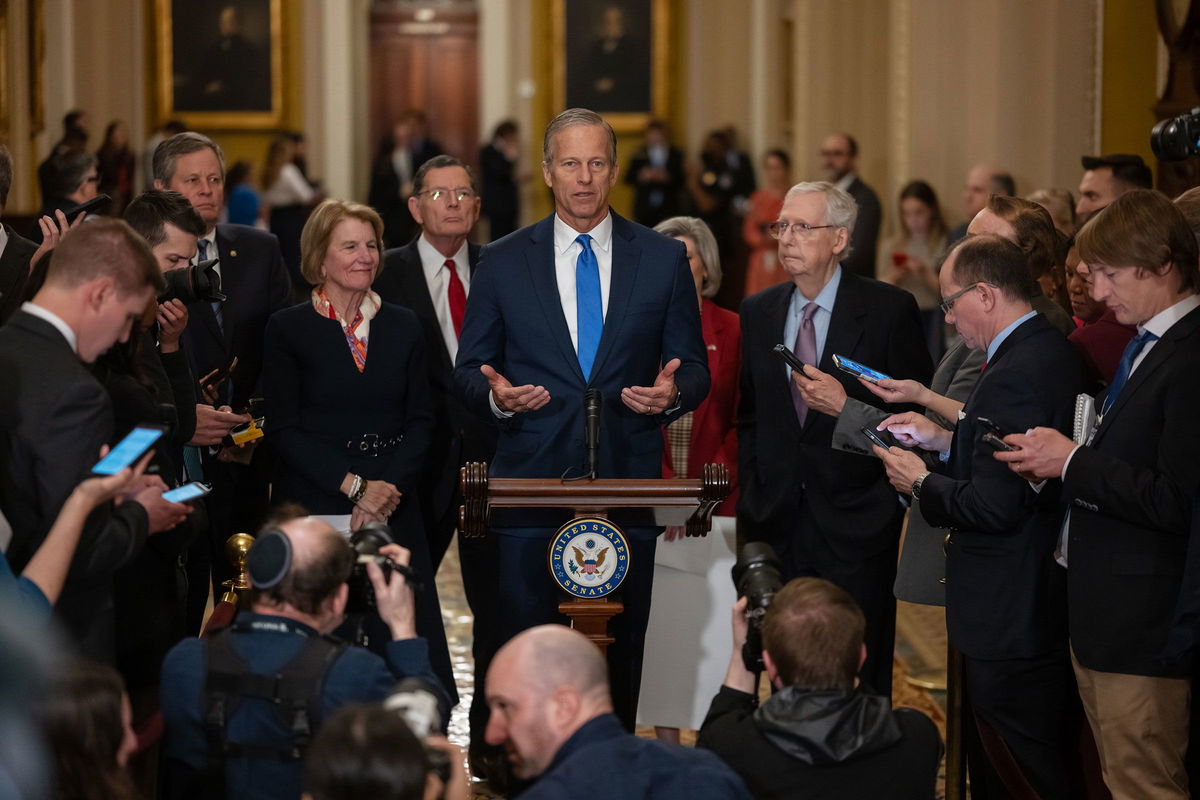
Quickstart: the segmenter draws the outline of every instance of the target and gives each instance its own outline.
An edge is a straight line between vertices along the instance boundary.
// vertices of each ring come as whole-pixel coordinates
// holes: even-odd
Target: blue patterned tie
[[[1126,345],[1115,376],[1103,403],[1101,415],[1105,413],[1112,407],[1131,374],[1134,363],[1146,344],[1159,338],[1148,330],[1144,331],[1134,338]]]
[[[580,234],[576,240],[582,247],[576,265],[577,321],[577,353],[582,372],[586,379],[590,378],[603,327],[603,314],[598,262],[590,246],[592,237],[587,234]]]

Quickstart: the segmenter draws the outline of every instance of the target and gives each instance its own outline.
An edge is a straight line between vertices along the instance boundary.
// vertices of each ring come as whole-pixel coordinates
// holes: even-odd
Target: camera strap
[[[349,645],[333,637],[317,635],[289,620],[275,619],[244,619],[204,639],[207,662],[203,720],[208,749],[206,777],[211,796],[224,796],[225,763],[232,758],[286,762],[300,761],[320,721],[324,679],[333,664]],[[303,636],[307,640],[293,659],[273,674],[254,673],[234,646],[234,636],[269,632]],[[286,741],[260,732],[258,740],[232,742],[228,735],[228,724],[243,703],[247,701],[264,701],[273,709],[287,736]]]

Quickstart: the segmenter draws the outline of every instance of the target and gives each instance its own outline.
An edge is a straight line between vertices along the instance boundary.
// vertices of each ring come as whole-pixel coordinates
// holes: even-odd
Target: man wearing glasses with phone
[[[926,382],[933,372],[915,300],[906,291],[856,274],[841,265],[849,252],[858,209],[850,195],[828,182],[800,183],[789,190],[778,220],[768,230],[779,242],[780,264],[792,280],[746,298],[742,306],[743,364],[738,418],[740,475],[744,476],[738,510],[739,532],[745,540],[769,542],[784,563],[784,581],[803,576],[821,577],[845,588],[865,612],[867,656],[862,679],[878,693],[890,696],[896,605],[892,592],[903,511],[877,459],[830,448],[839,405],[825,402],[831,396],[874,401],[869,391],[833,364],[834,353],[869,365],[889,375]],[[803,374],[787,366],[771,352],[778,343],[786,346],[807,366]]]

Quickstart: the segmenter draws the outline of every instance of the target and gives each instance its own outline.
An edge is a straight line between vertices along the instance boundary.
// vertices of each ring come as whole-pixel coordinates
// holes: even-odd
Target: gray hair
[[[207,149],[213,150],[224,178],[225,166],[222,150],[213,140],[202,134],[192,131],[186,131],[172,136],[161,142],[155,149],[152,160],[152,170],[154,179],[161,182],[164,187],[168,186],[173,178],[178,157]]]
[[[825,224],[847,229],[848,238],[852,236],[856,222],[858,210],[855,200],[846,192],[828,181],[800,182],[790,188],[785,197],[785,202],[793,196],[814,193],[822,193],[826,198],[826,213]],[[852,253],[852,246],[848,240],[846,247],[840,255],[842,261]]]
[[[582,108],[571,108],[560,113],[547,125],[543,141],[543,164],[550,165],[552,161],[551,142],[556,134],[569,127],[581,125],[595,125],[604,128],[610,139],[610,159],[612,164],[616,164],[617,148],[616,136],[612,127],[602,116],[591,110]]]
[[[653,230],[671,238],[689,237],[694,243],[696,252],[704,267],[704,277],[701,288],[701,296],[707,298],[715,296],[719,290],[722,279],[719,251],[715,238],[707,224],[697,217],[683,216],[676,216],[660,222]]]
[[[50,178],[47,187],[51,196],[63,198],[67,197],[76,191],[84,181],[90,171],[96,168],[97,160],[95,156],[86,152],[67,151],[53,155],[50,161]]]

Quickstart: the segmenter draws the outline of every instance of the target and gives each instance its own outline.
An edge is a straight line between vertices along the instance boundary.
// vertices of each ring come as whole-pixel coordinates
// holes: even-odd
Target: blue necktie
[[[1132,339],[1125,348],[1117,370],[1102,407],[1101,416],[1112,407],[1131,374],[1134,363],[1146,344],[1159,338],[1148,330],[1144,330],[1141,334]]]
[[[576,240],[581,247],[576,266],[577,338],[577,353],[582,372],[586,379],[590,378],[603,327],[603,314],[598,262],[590,246],[592,237],[587,234],[580,234]]]

